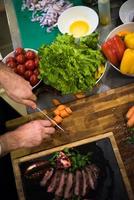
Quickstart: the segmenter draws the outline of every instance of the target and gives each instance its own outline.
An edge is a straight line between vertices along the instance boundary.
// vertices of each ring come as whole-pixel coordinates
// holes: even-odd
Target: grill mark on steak
[[[82,174],[80,170],[76,170],[75,177],[75,181],[74,194],[77,196],[81,196],[81,189],[83,186]]]
[[[74,177],[73,173],[69,172],[66,179],[66,183],[64,191],[64,197],[65,199],[69,199],[72,198],[73,194],[74,179]]]
[[[98,179],[98,175],[99,177],[100,170],[95,164],[91,164],[90,167],[90,168],[92,171],[96,179]]]
[[[67,173],[63,170],[62,169],[62,173],[60,178],[59,185],[57,185],[57,190],[56,188],[55,195],[58,197],[56,198],[60,197],[63,197],[64,189],[66,183]]]
[[[46,171],[44,176],[43,177],[43,178],[40,183],[41,186],[46,186],[47,182],[49,181],[52,176],[54,172],[54,168],[51,168]]]
[[[62,170],[56,170],[50,181],[50,183],[47,189],[47,192],[50,193],[54,193],[56,189],[57,185],[59,185],[60,178],[62,173]]]
[[[94,177],[92,173],[90,168],[89,167],[85,167],[85,171],[87,172],[88,178],[88,187],[94,190],[95,188]]]
[[[82,172],[83,182],[82,194],[83,198],[88,192],[90,188],[90,186],[88,186],[88,180],[87,176],[88,176],[86,171],[84,170],[80,171]]]

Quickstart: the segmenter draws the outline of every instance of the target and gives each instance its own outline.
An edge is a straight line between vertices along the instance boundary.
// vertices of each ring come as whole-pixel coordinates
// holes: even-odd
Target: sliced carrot
[[[60,115],[63,119],[64,118],[69,116],[69,114],[65,109],[60,111]]]
[[[128,119],[131,118],[131,117],[134,113],[134,106],[132,106],[128,111],[126,115],[127,120]]]
[[[57,109],[56,109],[52,112],[56,115],[60,115],[60,111]]]
[[[57,115],[52,119],[58,124],[61,123],[63,119],[62,118],[61,116]]]
[[[70,107],[66,107],[65,110],[69,113],[67,114],[72,114],[72,111]]]
[[[56,106],[60,105],[62,103],[57,99],[52,99],[52,103]]]
[[[60,111],[65,109],[66,107],[66,106],[62,104],[60,105],[56,108],[56,109]]]
[[[86,95],[83,93],[78,93],[74,95],[76,96],[76,98],[80,99],[85,97]]]
[[[128,127],[130,127],[134,126],[134,114],[132,115],[131,116],[128,121],[127,124]]]

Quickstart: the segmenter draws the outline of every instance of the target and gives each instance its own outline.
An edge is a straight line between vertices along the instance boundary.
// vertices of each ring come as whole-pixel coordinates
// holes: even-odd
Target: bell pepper
[[[125,50],[121,63],[120,67],[120,71],[124,74],[133,74],[134,76],[134,50],[133,49],[129,49],[129,48]]]
[[[134,49],[134,33],[130,33],[126,35],[124,39],[124,41],[126,45],[127,48]]]
[[[117,35],[114,36],[103,43],[101,47],[102,51],[107,59],[114,65],[117,66],[119,66],[120,63],[124,52],[126,48],[125,45],[124,41]]]

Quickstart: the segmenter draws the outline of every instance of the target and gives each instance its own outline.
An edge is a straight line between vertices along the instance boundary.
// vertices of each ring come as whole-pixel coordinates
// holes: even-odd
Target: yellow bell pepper
[[[134,74],[134,50],[127,48],[129,49],[126,49],[123,55],[123,56],[120,66],[120,71],[124,74]]]
[[[134,49],[134,33],[130,33],[126,35],[124,39],[124,41],[126,45],[127,48]]]

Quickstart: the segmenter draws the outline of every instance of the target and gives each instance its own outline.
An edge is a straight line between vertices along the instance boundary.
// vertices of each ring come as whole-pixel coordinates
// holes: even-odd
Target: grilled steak
[[[82,174],[80,170],[76,170],[75,179],[74,193],[76,196],[81,196],[82,191],[81,193],[82,188],[81,190],[82,186],[83,188],[83,183]]]
[[[66,179],[66,183],[64,191],[64,198],[67,199],[71,199],[73,194],[74,179],[74,177],[73,173],[69,172]]]
[[[52,176],[54,172],[54,170],[55,169],[51,168],[46,171],[44,176],[40,183],[41,186],[46,186],[47,182],[49,181]]]
[[[87,172],[88,184],[88,188],[90,188],[94,190],[95,189],[94,176],[92,173],[90,168],[89,167],[85,167],[85,171]]]
[[[57,197],[58,198],[59,197],[63,197],[64,193],[64,187],[66,183],[67,174],[63,169],[62,172],[59,183],[57,186],[57,190],[56,188],[55,194]]]
[[[83,182],[82,194],[83,198],[89,191],[90,187],[88,185],[88,181],[89,183],[88,179],[88,175],[86,171],[84,170],[80,171],[82,172]]]
[[[47,189],[47,192],[52,193],[54,193],[56,189],[56,188],[59,184],[60,179],[62,172],[62,170],[56,170],[54,174],[51,179],[50,183]]]

